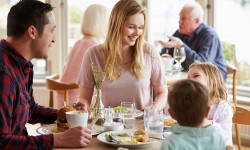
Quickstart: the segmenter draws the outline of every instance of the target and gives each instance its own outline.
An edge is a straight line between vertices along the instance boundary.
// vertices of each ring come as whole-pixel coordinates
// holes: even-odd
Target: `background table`
[[[183,79],[187,79],[187,72],[181,72],[171,75],[167,75],[165,76],[167,81],[167,86],[171,86],[172,85],[177,81]]]

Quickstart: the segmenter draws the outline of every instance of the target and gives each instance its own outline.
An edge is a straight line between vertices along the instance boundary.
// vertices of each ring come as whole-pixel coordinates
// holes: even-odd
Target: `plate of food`
[[[166,131],[172,126],[170,125],[174,124],[178,122],[174,119],[170,118],[165,118],[164,121],[164,131]]]
[[[71,106],[66,106],[58,110],[57,115],[58,113],[58,117],[55,123],[53,124],[42,125],[41,127],[37,128],[36,132],[39,134],[50,134],[55,133],[64,132],[69,129],[69,128],[66,117],[66,112],[73,111],[75,111],[75,108]],[[93,125],[92,128],[92,135],[96,135],[99,134],[104,131],[103,127],[97,125]]]
[[[135,117],[141,117],[143,115],[143,111],[136,109],[136,112]],[[121,106],[119,106],[111,108],[116,112],[120,112],[121,108]],[[126,108],[125,107],[125,109],[126,109]],[[129,111],[129,110],[128,109],[128,111]]]
[[[107,144],[118,147],[135,148],[143,148],[147,147],[152,144],[161,140],[159,139],[149,137],[147,133],[142,129],[138,129],[140,130],[132,130],[114,131],[104,132],[98,135],[97,138],[100,141]]]
[[[49,124],[45,125],[41,125],[43,126],[37,128],[36,131],[38,134],[48,134],[57,133],[64,132],[67,130],[63,131],[62,131],[58,129],[56,124]],[[97,125],[93,125],[92,128],[92,135],[97,135],[105,131],[103,127]]]

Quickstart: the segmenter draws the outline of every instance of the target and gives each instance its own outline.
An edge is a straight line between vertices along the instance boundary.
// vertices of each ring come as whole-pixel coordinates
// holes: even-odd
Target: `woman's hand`
[[[76,102],[78,103],[74,103],[73,106],[76,110],[89,111],[88,109],[88,105],[82,102]]]
[[[87,104],[80,101],[81,102],[74,103],[73,106],[76,110],[81,110],[89,112],[88,113],[88,119],[92,118],[91,117],[91,111],[89,107],[89,105],[87,105]]]

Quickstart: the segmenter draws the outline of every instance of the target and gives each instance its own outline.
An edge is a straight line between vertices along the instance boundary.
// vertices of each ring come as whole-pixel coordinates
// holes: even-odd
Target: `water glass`
[[[176,59],[172,58],[162,58],[163,63],[166,76],[167,75],[172,75],[173,73],[173,68],[174,60]]]
[[[109,108],[105,108],[104,111],[105,124],[109,124],[113,123],[113,116],[114,112],[112,108],[108,107]]]
[[[135,104],[134,102],[122,102],[121,105],[121,117],[125,128],[128,129],[132,129],[134,127],[135,123],[135,115],[136,111]]]
[[[163,114],[163,110],[153,109],[155,108],[150,107],[146,107],[144,110],[144,127],[146,131],[150,134],[160,134],[160,136],[163,132],[164,124]]]

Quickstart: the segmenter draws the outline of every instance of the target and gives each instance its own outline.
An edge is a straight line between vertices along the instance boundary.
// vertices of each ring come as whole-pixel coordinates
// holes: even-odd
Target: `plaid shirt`
[[[56,120],[57,116],[57,110],[51,108],[47,108],[39,105],[34,101],[32,85],[33,83],[33,67],[32,63],[28,61],[23,57],[3,39],[0,43],[0,149],[19,149],[17,150],[26,149],[52,149],[53,145],[53,136],[52,134],[36,136],[28,136],[27,130],[25,126],[26,122],[33,123],[52,123]]]

